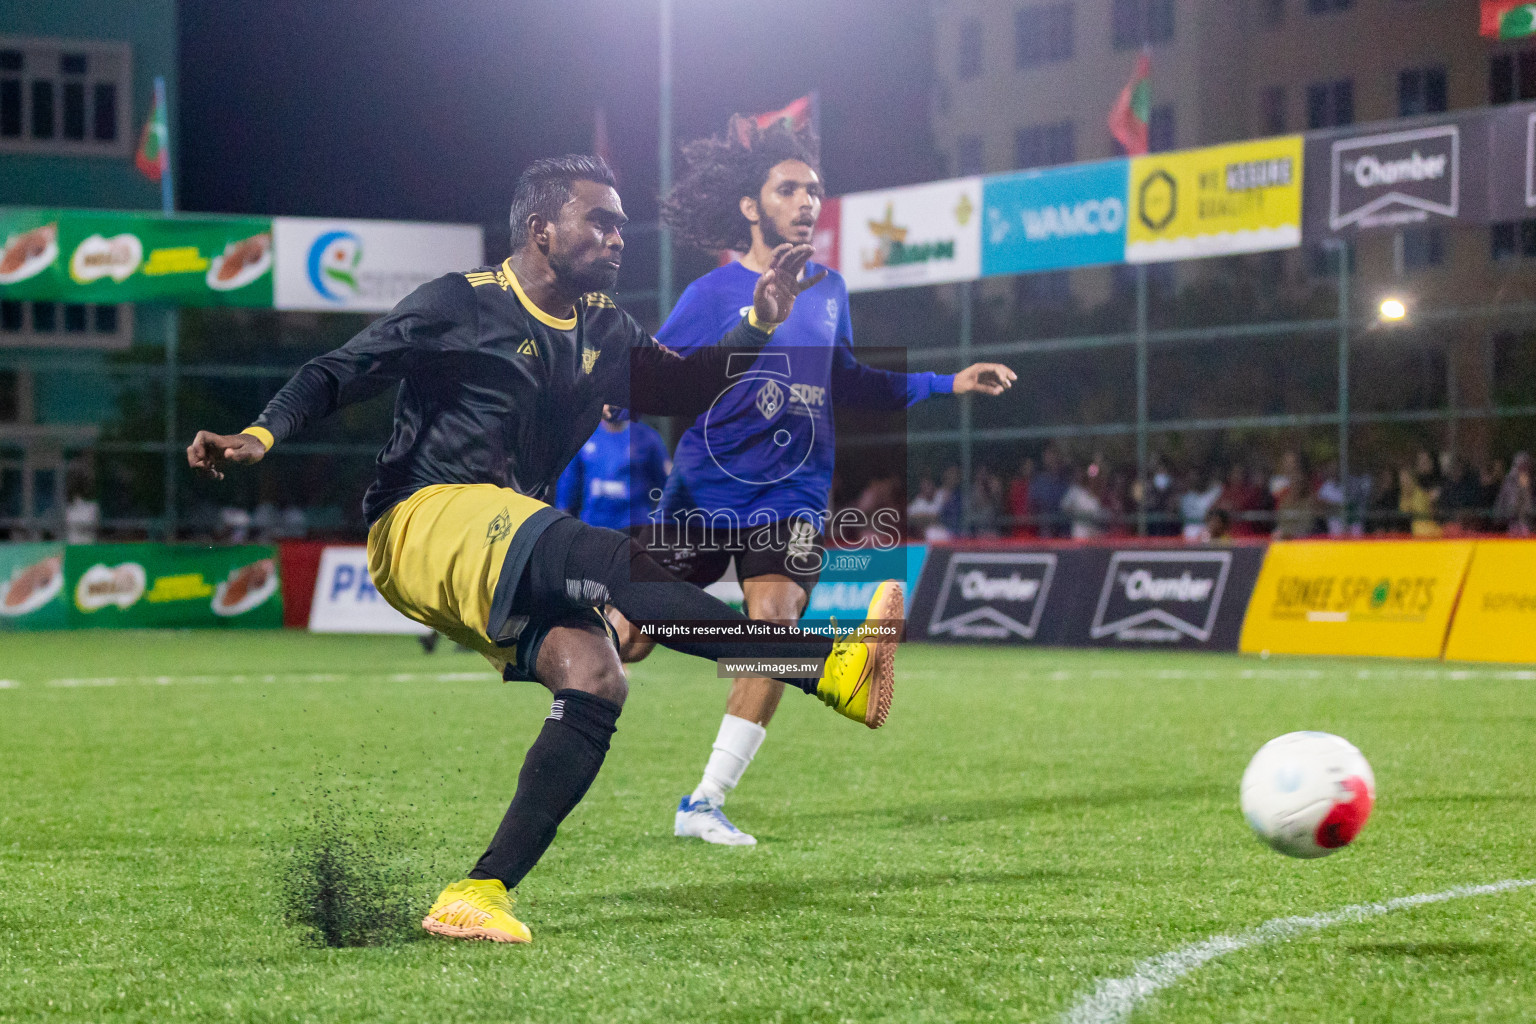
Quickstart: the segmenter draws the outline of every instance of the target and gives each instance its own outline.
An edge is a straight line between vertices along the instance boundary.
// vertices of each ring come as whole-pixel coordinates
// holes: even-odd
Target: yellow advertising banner
[[[1246,614],[1240,642],[1240,651],[1327,655],[1364,655],[1411,658],[1439,658],[1474,548],[1472,541],[1296,541],[1270,545]]]
[[[1536,540],[1477,541],[1466,583],[1455,615],[1445,653],[1446,660],[1536,663]]]
[[[1126,259],[1133,264],[1292,248],[1301,243],[1303,137],[1294,135],[1220,146],[1148,155],[1130,160],[1130,215],[1127,219]]]

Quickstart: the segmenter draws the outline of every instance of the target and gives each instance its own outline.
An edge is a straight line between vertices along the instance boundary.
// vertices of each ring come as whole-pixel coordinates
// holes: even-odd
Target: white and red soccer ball
[[[1341,737],[1323,732],[1305,731],[1285,734],[1266,743],[1254,756],[1241,779],[1241,810],[1257,836],[1278,852],[1297,858],[1322,858],[1351,843],[1365,825],[1376,797],[1373,770],[1358,749]]]

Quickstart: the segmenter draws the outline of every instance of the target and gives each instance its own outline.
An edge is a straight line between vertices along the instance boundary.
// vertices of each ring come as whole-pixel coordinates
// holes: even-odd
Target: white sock
[[[766,728],[750,720],[727,714],[723,718],[700,784],[691,796],[696,800],[706,799],[718,806],[723,804],[728,793],[736,787],[766,736]]]

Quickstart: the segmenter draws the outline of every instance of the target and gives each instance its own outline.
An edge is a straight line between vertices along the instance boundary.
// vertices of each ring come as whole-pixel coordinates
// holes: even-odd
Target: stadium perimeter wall
[[[845,552],[829,552],[829,566],[810,601],[809,617],[850,620],[862,615],[876,576],[904,575],[910,596],[908,638],[936,642],[1394,657],[1536,664],[1536,540],[1458,539],[1453,540],[1318,540],[1195,546],[1152,542],[991,542],[914,545],[886,553],[877,573]],[[0,629],[287,627],[325,632],[422,633],[424,629],[390,608],[372,587],[363,546],[296,542],[272,546],[0,544]]]

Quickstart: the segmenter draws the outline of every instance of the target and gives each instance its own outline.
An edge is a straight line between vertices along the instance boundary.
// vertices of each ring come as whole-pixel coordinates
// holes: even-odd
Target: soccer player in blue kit
[[[805,290],[790,316],[763,349],[732,372],[738,379],[680,439],[657,521],[645,532],[646,550],[672,573],[700,587],[718,581],[734,558],[749,617],[784,624],[798,623],[820,572],[819,540],[829,505],[834,456],[831,403],[899,410],[941,393],[1000,395],[1017,377],[1003,364],[977,363],[954,375],[891,372],[862,365],[853,352],[847,288],[840,274],[808,263],[804,279],[826,276]],[[745,254],[690,284],[656,337],[682,355],[711,344],[751,305],[753,285],[778,245],[810,243],[824,195],[815,136],[779,122],[765,129],[737,115],[724,135],[699,140],[683,148],[688,171],[665,200],[663,215],[681,238],[709,252],[729,250]],[[735,680],[701,783],[677,805],[674,834],[723,845],[753,845],[757,840],[728,821],[722,807],[760,746],[783,692],[783,681],[745,676]],[[647,656],[650,642],[620,621],[626,661]]]
[[[556,505],[592,525],[622,531],[645,524],[655,508],[672,465],[663,438],[646,423],[631,420],[625,409],[607,404],[603,410],[602,422],[568,465],[558,481]]]

